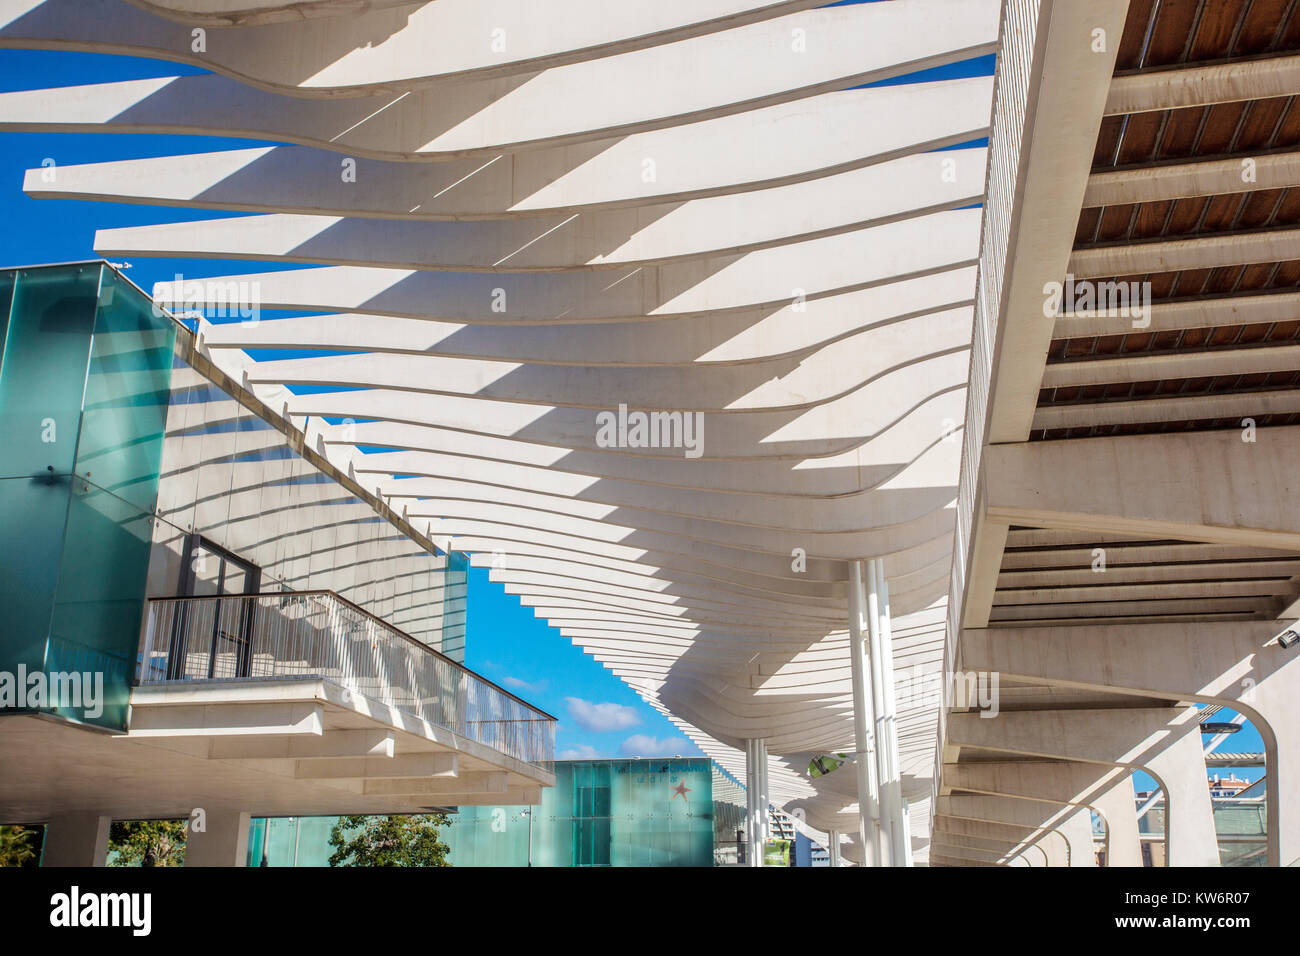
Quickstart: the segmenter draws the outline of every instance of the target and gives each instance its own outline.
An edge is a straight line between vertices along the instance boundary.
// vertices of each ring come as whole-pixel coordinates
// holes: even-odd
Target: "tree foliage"
[[[451,866],[446,857],[450,847],[439,841],[439,828],[450,824],[445,812],[419,815],[371,816],[341,816],[330,833],[329,844],[336,849],[328,861],[331,867],[351,866],[432,867]]]
[[[847,754],[843,753],[828,754],[824,753],[812,758],[808,768],[808,773],[811,778],[827,775],[837,769],[847,761]]]
[[[33,867],[39,865],[41,841],[41,829],[37,827],[11,826],[0,826],[0,867]]]
[[[170,867],[183,866],[186,840],[185,821],[172,820],[168,821],[114,821],[110,829],[110,858],[114,866]]]

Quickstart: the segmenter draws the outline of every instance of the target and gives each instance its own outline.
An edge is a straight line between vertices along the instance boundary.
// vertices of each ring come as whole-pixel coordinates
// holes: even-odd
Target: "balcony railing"
[[[150,600],[142,647],[138,683],[146,685],[196,680],[237,681],[315,677],[324,679],[483,744],[512,757],[548,769],[554,758],[555,719],[335,594],[324,590],[233,596],[162,598]]]

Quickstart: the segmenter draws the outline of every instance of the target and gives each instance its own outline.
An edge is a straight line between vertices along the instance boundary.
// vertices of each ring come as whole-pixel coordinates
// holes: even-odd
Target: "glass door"
[[[256,601],[250,596],[247,600],[208,600],[185,602],[176,618],[169,663],[170,678],[206,679],[247,677],[251,671],[252,630]],[[214,598],[257,594],[260,587],[260,568],[197,534],[190,534],[186,540],[186,560],[183,564],[179,589],[181,597]]]

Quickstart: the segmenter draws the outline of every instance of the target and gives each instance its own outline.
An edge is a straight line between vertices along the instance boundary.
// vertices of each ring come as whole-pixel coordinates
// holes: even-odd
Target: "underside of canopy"
[[[941,666],[973,309],[1000,10],[998,0],[893,0],[809,9],[811,3],[740,0],[606,4],[575,0],[441,0],[419,4],[278,3],[274,0],[6,0],[0,7],[0,45],[137,54],[201,66],[210,73],[0,94],[0,129],[173,133],[262,138],[268,145],[29,171],[24,189],[34,197],[92,199],[257,214],[103,230],[95,239],[101,254],[245,260],[224,277],[183,277],[155,294],[178,312],[239,302],[293,314],[250,321],[198,320],[200,351],[307,435],[307,441],[441,545],[466,552],[526,605],[626,682],[735,773],[745,738],[767,739],[774,803],[813,795],[801,773],[811,753],[854,750],[847,633],[846,561],[881,557],[890,586],[897,670]],[[904,701],[898,716],[904,791],[928,795],[936,742],[937,700]]]

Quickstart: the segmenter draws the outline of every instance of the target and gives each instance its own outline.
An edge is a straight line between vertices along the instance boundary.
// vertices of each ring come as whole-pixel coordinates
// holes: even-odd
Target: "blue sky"
[[[470,570],[469,634],[466,662],[470,667],[559,718],[556,754],[569,757],[608,756],[697,755],[701,752],[667,719],[647,705],[625,684],[513,598],[502,593],[501,587],[488,581],[488,569],[476,568]]]

